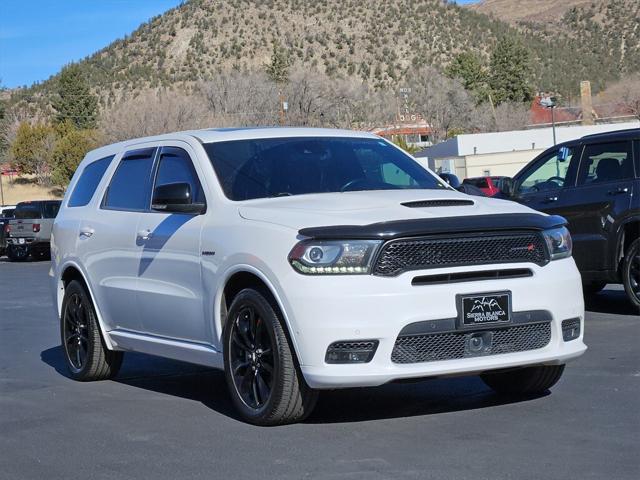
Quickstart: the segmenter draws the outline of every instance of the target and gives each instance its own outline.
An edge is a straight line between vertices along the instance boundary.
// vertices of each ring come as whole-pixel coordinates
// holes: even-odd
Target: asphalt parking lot
[[[313,415],[304,424],[264,429],[247,425],[236,419],[221,372],[178,362],[129,353],[117,380],[90,384],[75,382],[66,377],[58,332],[47,283],[48,262],[13,264],[0,259],[0,479],[114,478],[347,479],[632,479],[640,478],[640,318],[616,286],[606,290],[589,301],[586,328],[587,354],[569,366],[551,394],[535,398],[505,399],[494,395],[477,377],[431,380],[408,384],[393,384],[373,389],[324,392]]]

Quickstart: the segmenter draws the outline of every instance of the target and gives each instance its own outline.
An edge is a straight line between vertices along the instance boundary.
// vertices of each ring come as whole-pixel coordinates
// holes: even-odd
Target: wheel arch
[[[250,265],[237,265],[226,272],[221,283],[222,288],[219,288],[214,307],[216,327],[217,334],[221,339],[223,329],[225,324],[227,311],[235,295],[245,288],[257,287],[266,289],[271,296],[284,320],[286,333],[291,341],[293,349],[300,365],[303,365],[301,354],[298,347],[296,339],[296,333],[286,309],[283,300],[274,285],[264,273],[258,269]]]
[[[622,266],[622,262],[625,253],[633,241],[640,237],[640,216],[635,216],[635,215],[625,220],[620,227],[619,232],[616,253],[616,263],[615,263],[617,272],[619,272]]]
[[[82,283],[86,289],[93,305],[95,311],[102,337],[106,345],[109,350],[116,350],[111,340],[104,327],[104,324],[100,310],[95,300],[95,296],[89,283],[86,279],[86,277],[80,266],[73,262],[69,262],[61,269],[61,273],[57,281],[55,298],[56,300],[56,308],[59,319],[62,314],[62,305],[66,287],[71,281],[76,280]]]

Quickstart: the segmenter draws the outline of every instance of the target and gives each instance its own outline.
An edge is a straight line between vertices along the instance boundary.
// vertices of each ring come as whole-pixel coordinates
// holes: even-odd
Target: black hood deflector
[[[509,213],[503,214],[466,216],[415,219],[382,222],[365,225],[346,225],[311,227],[299,230],[299,234],[305,237],[317,239],[381,239],[385,240],[406,237],[412,237],[451,233],[478,232],[513,231],[533,230],[538,231],[567,225],[567,221],[561,216],[550,216],[534,213]]]

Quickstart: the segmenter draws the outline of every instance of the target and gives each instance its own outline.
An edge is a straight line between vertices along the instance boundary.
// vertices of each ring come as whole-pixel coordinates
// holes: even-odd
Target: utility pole
[[[5,202],[4,201],[3,182],[3,178],[2,180],[3,175],[1,170],[0,172],[0,206],[3,206]]]
[[[280,105],[279,112],[279,120],[280,126],[284,126],[285,122],[284,96],[281,89],[279,92],[279,107]]]

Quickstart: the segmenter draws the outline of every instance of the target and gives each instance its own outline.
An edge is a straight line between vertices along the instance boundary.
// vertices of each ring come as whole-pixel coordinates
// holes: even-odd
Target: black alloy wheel
[[[256,425],[267,426],[287,424],[301,421],[309,415],[315,406],[319,393],[311,389],[305,382],[289,339],[281,312],[273,297],[266,288],[255,287],[242,289],[233,299],[227,313],[223,334],[224,365],[226,381],[235,407],[245,421]]]
[[[69,297],[63,316],[63,334],[64,346],[70,367],[77,372],[80,372],[86,363],[89,345],[87,315],[86,308],[79,293],[74,293]]]
[[[119,371],[123,358],[123,352],[108,349],[102,336],[92,300],[83,283],[77,280],[73,280],[65,286],[65,293],[62,305],[60,323],[60,330],[62,345],[68,370],[73,379],[81,381],[92,381],[108,379],[114,377]]]
[[[640,309],[640,237],[631,243],[624,256],[622,277],[625,290],[629,299],[636,308]]]
[[[238,311],[233,319],[229,349],[229,357],[231,370],[235,387],[240,397],[247,406],[257,410],[264,406],[270,398],[273,387],[275,364],[271,334],[265,325],[264,321],[256,307],[251,305],[247,305]]]

